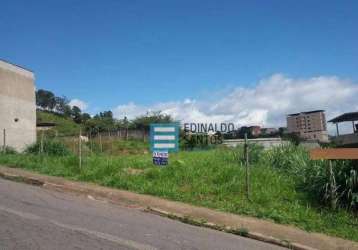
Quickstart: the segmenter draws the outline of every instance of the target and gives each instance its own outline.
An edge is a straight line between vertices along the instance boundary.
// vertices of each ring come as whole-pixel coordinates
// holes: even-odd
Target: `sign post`
[[[336,182],[334,176],[333,168],[332,164],[332,160],[354,160],[358,159],[358,148],[330,148],[326,149],[314,149],[310,151],[310,158],[313,160],[329,160],[328,171],[327,169],[327,174],[329,177],[329,191],[330,205],[332,209],[336,208],[337,201],[336,192],[335,194],[336,188]]]
[[[161,166],[168,164],[169,152],[177,152],[179,148],[179,123],[157,123],[150,125],[150,148],[153,155],[153,164]]]

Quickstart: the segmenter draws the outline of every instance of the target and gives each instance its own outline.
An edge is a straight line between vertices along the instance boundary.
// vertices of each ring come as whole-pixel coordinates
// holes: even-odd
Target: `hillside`
[[[50,131],[55,133],[57,131],[58,135],[61,136],[68,136],[78,134],[80,129],[80,125],[75,123],[72,119],[64,117],[64,116],[51,112],[43,111],[37,111],[37,123],[42,123],[46,122],[55,123],[56,125],[55,127],[49,130]]]

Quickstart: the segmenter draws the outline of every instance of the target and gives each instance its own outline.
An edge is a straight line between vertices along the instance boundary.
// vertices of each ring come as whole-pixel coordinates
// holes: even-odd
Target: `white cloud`
[[[75,106],[79,107],[82,111],[85,111],[88,107],[88,103],[86,103],[86,102],[79,99],[72,99],[69,103],[69,104],[71,107]]]
[[[286,126],[286,114],[319,109],[326,109],[327,120],[343,112],[358,111],[358,84],[351,81],[333,76],[322,76],[303,79],[296,79],[287,77],[281,74],[275,74],[267,78],[260,80],[255,87],[240,87],[232,89],[229,94],[222,96],[215,101],[200,100],[195,100],[187,99],[183,101],[159,103],[149,106],[142,106],[131,103],[119,106],[114,109],[114,113],[116,117],[121,118],[126,115],[130,119],[147,112],[151,110],[160,110],[164,113],[171,114],[174,118],[183,122],[210,122],[214,123],[227,122],[233,122],[239,126],[248,125],[259,125],[269,127]]]
[[[113,111],[114,112],[114,116],[117,118],[124,119],[122,118],[126,117],[130,120],[138,116],[145,114],[149,111],[150,108],[134,104],[135,103],[131,102],[125,105],[120,105],[116,107]]]

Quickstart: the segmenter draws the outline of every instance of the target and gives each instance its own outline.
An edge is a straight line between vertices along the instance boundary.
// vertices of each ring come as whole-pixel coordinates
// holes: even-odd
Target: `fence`
[[[141,129],[123,129],[103,131],[99,132],[94,130],[85,131],[79,128],[77,129],[73,129],[69,132],[65,132],[54,129],[42,128],[38,128],[37,131],[33,130],[26,130],[22,128],[17,129],[11,128],[0,128],[0,151],[3,151],[7,148],[12,148],[20,152],[25,150],[29,146],[37,141],[41,145],[47,141],[57,141],[66,145],[73,153],[78,154],[79,138],[81,138],[82,147],[86,148],[90,151],[111,153],[110,152],[112,148],[119,147],[121,143],[124,144],[128,141],[136,141],[136,144],[140,144],[142,148],[148,143],[149,137],[149,132]]]

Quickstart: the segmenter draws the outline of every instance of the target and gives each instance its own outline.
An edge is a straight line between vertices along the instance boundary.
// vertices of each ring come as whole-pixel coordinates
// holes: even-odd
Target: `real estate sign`
[[[161,166],[169,164],[168,163],[168,158],[169,156],[168,152],[161,152],[157,151],[159,152],[153,152],[153,164]]]
[[[150,140],[151,144],[150,144],[152,153],[153,152],[177,152],[179,148],[179,124],[177,123],[155,123],[150,125]]]

